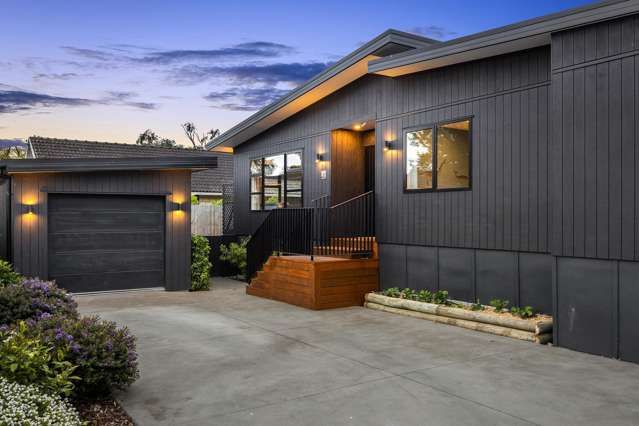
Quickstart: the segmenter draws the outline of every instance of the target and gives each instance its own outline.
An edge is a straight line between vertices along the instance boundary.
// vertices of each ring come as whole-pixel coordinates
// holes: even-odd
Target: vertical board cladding
[[[635,15],[553,34],[552,38],[553,144],[555,148],[552,165],[554,183],[551,187],[554,210],[552,253],[559,256],[625,260],[639,260],[639,190],[637,175],[639,164],[638,133],[639,119],[639,17]]]
[[[435,247],[387,244],[380,244],[380,284],[382,288],[397,287],[401,288],[426,289],[430,291],[447,290],[452,298],[472,302],[478,299],[485,304],[496,298],[508,300],[512,306],[533,306],[538,312],[553,313],[552,286],[553,257],[548,254]]]
[[[249,211],[249,159],[295,149],[304,149],[304,201],[307,206],[312,199],[331,192],[331,175],[337,176],[339,164],[331,162],[331,132],[357,121],[375,120],[375,177],[377,234],[379,241],[391,244],[406,244],[539,252],[549,252],[549,152],[550,48],[542,47],[515,53],[394,78],[371,75],[362,78],[237,147],[234,153],[235,169],[235,215],[240,233],[252,233],[264,218],[264,213]],[[472,116],[472,190],[442,193],[404,193],[403,129],[467,116]],[[326,162],[315,164],[317,152],[328,154]],[[383,151],[384,141],[394,141],[394,149]],[[321,169],[327,170],[327,179],[320,179]]]
[[[190,288],[190,263],[191,243],[190,220],[190,171],[158,171],[154,172],[131,171],[127,172],[59,173],[34,173],[13,175],[11,179],[12,247],[12,259],[16,270],[24,275],[48,278],[48,253],[47,249],[48,227],[48,193],[99,194],[132,194],[141,195],[162,194],[166,195],[165,246],[165,286],[167,290],[182,290]],[[185,207],[182,211],[174,211],[170,207],[170,202],[184,203]],[[24,205],[33,205],[33,215],[24,214]]]

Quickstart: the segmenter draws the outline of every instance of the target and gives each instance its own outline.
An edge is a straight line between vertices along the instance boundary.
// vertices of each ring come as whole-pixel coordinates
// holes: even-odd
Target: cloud
[[[238,111],[252,111],[257,110],[279,99],[290,91],[288,90],[275,88],[264,87],[260,88],[246,88],[228,89],[223,91],[211,92],[203,98],[211,102],[213,107],[227,110]]]
[[[280,63],[261,65],[263,64],[253,64],[230,66],[210,66],[190,65],[177,68],[170,72],[170,79],[177,83],[184,84],[194,84],[216,78],[224,78],[235,84],[264,84],[275,85],[279,83],[285,83],[293,86],[298,85],[324,70],[331,63],[317,62],[309,63]]]
[[[457,35],[458,33],[447,29],[443,27],[435,25],[429,25],[425,26],[421,26],[415,27],[409,30],[410,32],[422,35],[428,37],[432,37],[438,39],[442,39],[451,38]]]
[[[200,61],[216,61],[234,59],[260,59],[280,57],[285,55],[294,53],[295,49],[290,46],[271,42],[259,41],[257,42],[242,43],[230,47],[208,50],[169,50],[153,52],[136,60],[140,62],[152,64],[166,64],[179,62]]]
[[[35,74],[33,77],[34,80],[70,80],[82,77],[90,76],[90,74],[81,74],[70,72],[65,73],[43,73]]]
[[[40,107],[75,106],[85,106],[94,104],[97,102],[87,99],[55,96],[39,93],[17,90],[0,90],[0,113],[10,113],[29,110]]]
[[[48,108],[66,106],[122,105],[144,110],[152,110],[157,108],[157,104],[149,102],[135,101],[130,99],[139,96],[133,92],[121,92],[115,91],[107,92],[107,95],[101,99],[92,99],[58,96],[56,96],[19,89],[8,85],[0,84],[0,114],[30,111],[37,113],[48,113],[41,108]]]
[[[105,62],[114,60],[119,58],[114,54],[95,49],[80,48],[72,46],[61,46],[61,48],[67,52],[67,53],[87,59]]]

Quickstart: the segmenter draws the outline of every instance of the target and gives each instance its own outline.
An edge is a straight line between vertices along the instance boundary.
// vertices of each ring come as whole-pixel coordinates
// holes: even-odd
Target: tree
[[[196,126],[191,122],[187,122],[181,125],[187,137],[193,145],[193,149],[202,150],[206,149],[206,145],[216,137],[220,134],[219,129],[211,129],[206,133],[200,136],[197,131]]]
[[[149,145],[170,148],[177,147],[176,143],[173,139],[162,138],[156,134],[151,129],[147,129],[137,137],[136,144],[141,145]]]

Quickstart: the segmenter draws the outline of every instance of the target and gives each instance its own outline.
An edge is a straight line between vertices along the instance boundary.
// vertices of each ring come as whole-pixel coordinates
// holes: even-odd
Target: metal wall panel
[[[509,301],[512,306],[519,306],[519,289],[518,270],[517,253],[510,252],[478,250],[475,252],[476,270],[476,296],[482,303],[487,304],[493,299],[500,299]]]
[[[431,291],[438,291],[438,249],[434,247],[414,246],[406,246],[406,259],[407,275],[406,286],[415,289],[425,289]]]
[[[639,363],[639,309],[637,308],[639,305],[639,263],[633,262],[620,262],[619,269],[619,357],[623,360]]]
[[[541,312],[549,314],[553,313],[552,294],[552,271],[554,260],[552,256],[542,254],[528,253],[519,253],[518,265],[519,275],[519,302],[520,306],[532,306]]]
[[[391,245],[385,244],[379,246],[380,270],[380,288],[384,289],[394,287],[406,288],[407,277],[406,272],[406,247],[401,245]]]
[[[469,301],[475,300],[475,276],[474,251],[467,249],[453,249],[441,248],[439,251],[439,285],[440,289],[448,291],[451,298],[460,300]]]
[[[557,274],[558,288],[558,301],[557,311],[559,327],[558,332],[558,344],[565,347],[585,352],[612,357],[617,357],[617,262],[613,261],[570,258],[559,258]]]

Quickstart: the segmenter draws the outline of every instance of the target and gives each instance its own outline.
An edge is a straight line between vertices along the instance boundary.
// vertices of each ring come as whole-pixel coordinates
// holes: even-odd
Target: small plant
[[[494,307],[496,312],[501,312],[505,310],[509,304],[509,300],[496,299],[494,299],[490,301],[490,306]]]
[[[76,366],[67,360],[68,348],[64,347],[55,347],[42,341],[38,335],[33,336],[30,332],[27,325],[24,321],[20,321],[17,326],[0,333],[0,375],[14,382],[26,385],[35,384],[41,387],[48,392],[69,396],[74,388],[74,382],[80,378],[73,375]]]
[[[22,276],[14,271],[12,265],[8,262],[4,260],[0,260],[0,287],[3,287],[7,285],[15,284],[19,284],[23,280]]]
[[[401,295],[401,291],[396,287],[390,287],[392,288],[385,289],[381,291],[381,294],[385,296],[390,297],[399,298]]]
[[[534,310],[531,306],[527,306],[523,307],[513,307],[510,309],[510,313],[523,319],[531,318],[535,316],[536,314]]]
[[[200,235],[192,235],[191,252],[191,291],[209,290],[210,287],[209,282],[210,269],[212,265],[209,260],[210,246],[207,238]]]
[[[432,300],[433,295],[430,291],[426,290],[420,290],[417,294],[417,300],[423,302],[431,302]]]
[[[34,384],[24,385],[8,381],[5,377],[0,376],[0,425],[48,425],[79,426],[84,424],[80,419],[76,410],[67,402],[57,395],[50,395]]]
[[[65,354],[65,360],[78,366],[74,373],[82,379],[75,384],[74,395],[82,397],[108,396],[116,389],[123,389],[131,384],[139,377],[138,360],[135,338],[126,327],[118,328],[115,322],[103,320],[96,316],[91,316],[79,319],[49,318],[37,322],[34,327],[34,333],[40,335],[43,341]]]
[[[413,289],[408,288],[404,288],[401,292],[401,293],[400,297],[404,299],[415,300],[416,298],[416,294]]]
[[[443,305],[446,305],[448,302],[449,293],[445,290],[437,290],[433,295],[432,299],[432,303]]]
[[[78,317],[77,304],[65,290],[59,288],[52,282],[42,281],[38,279],[26,279],[18,284],[10,284],[0,288],[0,325],[5,324],[9,325],[15,323],[20,320],[29,320],[27,319],[39,320],[42,316],[57,315],[68,317]]]
[[[197,196],[197,195],[192,194],[191,197],[191,205],[197,205],[199,204],[199,200]]]
[[[484,306],[481,304],[479,299],[476,299],[476,303],[471,304],[470,309],[473,311],[482,311],[484,310]]]
[[[231,242],[228,246],[224,245],[220,245],[220,260],[224,261],[229,263],[238,269],[242,275],[246,277],[247,257],[247,245],[250,238],[243,238],[239,243]]]

